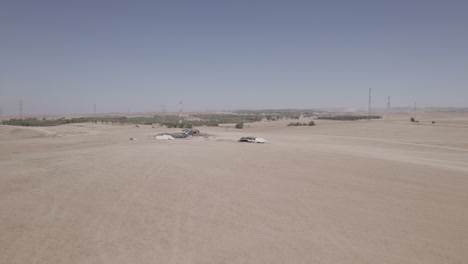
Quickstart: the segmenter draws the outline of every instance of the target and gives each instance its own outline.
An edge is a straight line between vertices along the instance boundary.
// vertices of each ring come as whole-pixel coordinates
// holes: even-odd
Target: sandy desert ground
[[[468,263],[468,116],[436,117],[434,126],[428,116],[418,125],[410,124],[408,116],[386,118],[382,120],[349,122],[317,120],[315,127],[285,127],[287,121],[270,122],[251,124],[241,131],[231,127],[199,128],[217,138],[197,138],[158,142],[147,135],[176,129],[85,124],[40,128],[0,126],[0,263],[216,263]],[[267,144],[236,143],[240,136],[260,136],[269,140]]]

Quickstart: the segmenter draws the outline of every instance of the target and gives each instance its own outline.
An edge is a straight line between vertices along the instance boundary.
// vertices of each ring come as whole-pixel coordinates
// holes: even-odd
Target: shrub
[[[415,121],[414,117],[411,117],[410,120],[411,122],[415,122]]]
[[[308,125],[305,123],[295,122],[297,123],[291,122],[293,123],[289,123],[287,126],[299,126]]]
[[[235,126],[236,129],[243,129],[243,122],[239,122],[241,123],[237,123]]]
[[[315,126],[316,125],[314,121],[310,121],[308,124],[308,126]]]

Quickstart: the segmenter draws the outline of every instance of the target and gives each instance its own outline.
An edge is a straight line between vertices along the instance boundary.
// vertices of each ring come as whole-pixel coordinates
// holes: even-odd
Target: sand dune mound
[[[0,140],[13,140],[18,139],[35,138],[48,137],[53,136],[56,134],[54,133],[41,128],[24,127],[4,126],[0,126]]]
[[[97,126],[85,125],[68,124],[66,125],[55,126],[49,127],[31,127],[9,126],[5,125],[0,127],[0,140],[10,140],[21,139],[34,138],[57,137],[61,137],[74,136],[88,134],[99,134],[99,131],[91,129],[89,128],[98,128]]]

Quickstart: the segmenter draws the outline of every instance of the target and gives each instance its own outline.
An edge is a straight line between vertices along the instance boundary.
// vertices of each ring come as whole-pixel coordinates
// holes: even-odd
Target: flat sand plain
[[[41,128],[0,126],[0,263],[261,263],[468,263],[468,116],[438,117],[434,126],[428,116],[418,125],[411,124],[408,117],[391,117],[380,120],[351,122],[316,120],[316,127],[285,127],[289,121],[265,122],[246,125],[245,129],[237,130],[231,127],[199,128],[216,137],[161,141],[153,140],[149,135],[164,131],[179,131],[174,129],[93,124],[80,124]],[[241,136],[259,136],[269,140],[267,144],[236,143]]]

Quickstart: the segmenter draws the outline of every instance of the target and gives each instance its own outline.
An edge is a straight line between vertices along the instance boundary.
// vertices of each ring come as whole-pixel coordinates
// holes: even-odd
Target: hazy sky
[[[186,111],[213,110],[281,108],[366,107],[368,88],[373,88],[373,107],[386,107],[387,96],[392,96],[392,106],[411,106],[416,100],[419,106],[468,106],[468,1],[431,0],[343,1],[253,1],[154,1],[46,1],[1,0],[0,5],[0,105],[4,115],[18,114],[18,101],[23,100],[25,114],[91,113],[95,103],[99,112],[158,111],[164,103],[171,112],[178,110],[178,101],[183,100]]]

